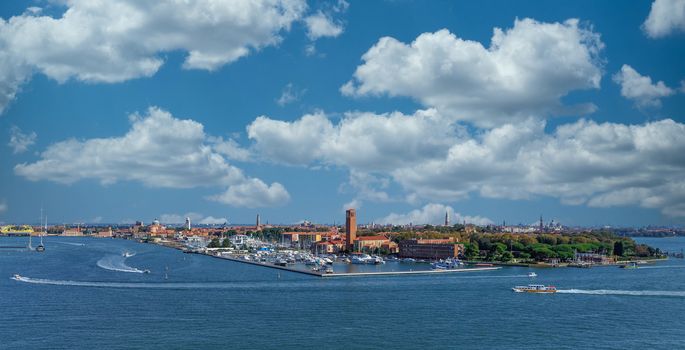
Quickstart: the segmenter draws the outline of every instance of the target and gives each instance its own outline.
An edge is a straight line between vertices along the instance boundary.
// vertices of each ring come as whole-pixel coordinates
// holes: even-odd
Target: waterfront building
[[[346,212],[346,234],[347,250],[351,252],[354,248],[354,242],[356,238],[357,225],[356,222],[356,213],[355,209],[348,209]]]
[[[360,236],[355,239],[354,244],[354,251],[357,252],[371,251],[384,250],[390,253],[398,253],[398,245],[394,242],[390,241],[387,237],[383,236]]]
[[[399,246],[399,256],[402,258],[438,259],[442,259],[458,257],[464,253],[464,245],[453,241],[452,239],[410,239],[400,241]]]
[[[320,242],[322,237],[320,232],[285,232],[281,234],[281,240],[282,244],[295,248],[304,249],[309,249],[313,247],[315,242]]]

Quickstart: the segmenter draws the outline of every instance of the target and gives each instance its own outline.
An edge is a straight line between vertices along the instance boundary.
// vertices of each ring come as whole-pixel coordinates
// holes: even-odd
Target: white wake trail
[[[97,262],[97,266],[101,268],[113,271],[132,273],[144,273],[144,271],[130,266],[126,265],[125,261],[127,258],[127,256],[118,255],[110,254],[102,258]]]
[[[643,290],[639,291],[631,290],[607,290],[603,289],[597,290],[568,289],[559,289],[556,293],[573,294],[602,295],[616,295],[639,296],[658,296],[681,297],[685,297],[685,291],[659,291]]]
[[[190,282],[127,282],[106,282],[84,281],[58,280],[33,278],[22,276],[14,276],[10,279],[20,282],[35,284],[46,285],[72,286],[83,287],[110,288],[157,289],[262,289],[271,287],[282,288],[284,287],[297,288],[301,287],[299,283],[294,283],[282,282],[278,283],[258,282],[198,282],[194,283]]]

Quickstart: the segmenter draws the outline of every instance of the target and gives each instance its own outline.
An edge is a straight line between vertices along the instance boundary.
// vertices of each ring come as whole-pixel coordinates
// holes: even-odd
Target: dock
[[[354,277],[377,276],[411,275],[445,274],[471,272],[476,272],[489,271],[501,269],[501,267],[481,267],[457,269],[437,270],[398,271],[366,272],[332,273],[323,273],[276,265],[270,263],[258,262],[224,256],[207,255],[215,258],[264,267],[298,273],[318,277],[332,278],[341,277]]]

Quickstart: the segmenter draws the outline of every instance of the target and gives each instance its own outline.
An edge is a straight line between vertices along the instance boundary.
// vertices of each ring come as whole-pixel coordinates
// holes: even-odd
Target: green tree
[[[479,245],[477,241],[473,241],[473,242],[466,244],[465,254],[467,258],[472,259],[476,258],[480,255],[480,250]]]
[[[624,248],[623,241],[619,240],[615,242],[614,241],[613,251],[614,255],[621,256],[625,255],[624,254]]]
[[[504,262],[508,262],[512,260],[513,259],[513,255],[511,252],[507,251],[506,251],[502,253],[500,257],[500,261]]]
[[[221,247],[221,244],[218,238],[213,238],[210,242],[207,247],[210,248],[216,248]]]

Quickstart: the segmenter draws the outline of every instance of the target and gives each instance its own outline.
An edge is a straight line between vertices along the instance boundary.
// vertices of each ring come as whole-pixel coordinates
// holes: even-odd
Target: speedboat
[[[126,258],[133,256],[134,254],[129,252],[125,252],[121,255]]]
[[[537,277],[537,274],[534,272],[529,272],[527,276],[533,278],[533,277]]]
[[[620,266],[620,268],[629,269],[637,269],[638,267],[637,262],[627,262],[629,263]]]
[[[149,274],[150,272],[150,270],[149,269],[145,269],[144,271],[143,269],[143,273]]]
[[[14,274],[12,278],[15,280],[19,280],[23,277],[18,274]]]
[[[531,284],[527,286],[516,286],[512,288],[513,291],[519,293],[556,293],[557,291],[556,287],[552,286],[548,286],[535,284]]]

